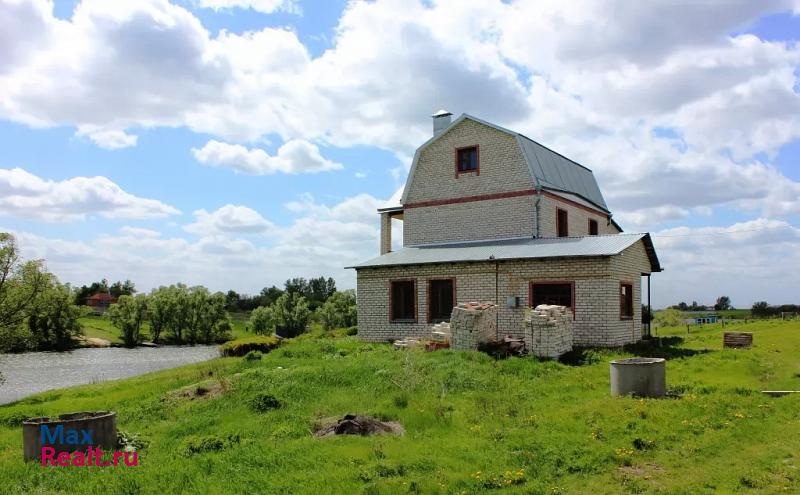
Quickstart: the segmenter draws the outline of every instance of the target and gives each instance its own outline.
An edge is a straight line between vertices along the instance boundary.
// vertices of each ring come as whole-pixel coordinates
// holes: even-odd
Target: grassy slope
[[[352,338],[300,338],[253,363],[227,358],[125,380],[44,393],[10,406],[0,406],[0,418],[91,409],[116,409],[120,429],[139,433],[150,442],[138,467],[91,471],[86,468],[45,468],[21,462],[20,427],[0,426],[0,476],[6,493],[96,492],[109,493],[409,493],[473,493],[487,491],[507,493],[797,493],[800,489],[800,397],[768,398],[756,392],[762,389],[800,389],[800,323],[766,321],[733,327],[755,332],[756,347],[751,350],[720,350],[720,328],[708,325],[686,337],[684,329],[674,329],[687,341],[658,351],[668,356],[668,384],[684,394],[680,399],[646,400],[608,397],[608,361],[622,353],[607,351],[585,353],[589,363],[578,366],[524,359],[497,361],[477,352],[397,352],[385,345],[367,344]],[[408,432],[405,437],[344,437],[320,440],[309,436],[316,419],[350,412],[366,413],[401,420]],[[234,387],[227,397],[177,404],[161,400],[166,392],[210,377],[231,379]],[[239,435],[241,441],[221,451],[184,456],[186,442],[197,435]],[[258,415],[247,407],[247,400],[259,391],[272,393],[286,404],[283,408]],[[523,469],[524,482],[499,489],[485,487],[491,477],[511,477]]]

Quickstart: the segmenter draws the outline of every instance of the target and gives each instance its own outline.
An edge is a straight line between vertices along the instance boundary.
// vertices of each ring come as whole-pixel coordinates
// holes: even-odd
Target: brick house
[[[433,116],[434,135],[417,150],[399,204],[380,208],[380,256],[349,268],[357,269],[358,334],[367,341],[385,341],[408,337],[428,337],[433,323],[448,320],[454,304],[471,301],[497,302],[497,335],[522,335],[523,308],[545,303],[566,305],[572,309],[575,346],[617,346],[642,339],[641,303],[642,277],[648,277],[661,268],[649,234],[625,234],[612,218],[592,171],[520,134],[465,114],[451,122],[451,114],[442,110]],[[403,222],[403,249],[391,252],[391,227],[393,218]]]

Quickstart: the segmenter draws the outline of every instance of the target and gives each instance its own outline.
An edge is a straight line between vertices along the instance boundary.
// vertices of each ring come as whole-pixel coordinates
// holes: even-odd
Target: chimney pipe
[[[452,113],[448,111],[444,110],[440,110],[432,115],[433,121],[433,135],[436,136],[442,132],[446,128],[450,125]]]

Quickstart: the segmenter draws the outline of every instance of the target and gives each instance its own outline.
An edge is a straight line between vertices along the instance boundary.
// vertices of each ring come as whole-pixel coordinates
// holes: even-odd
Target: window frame
[[[459,147],[455,147],[454,157],[454,161],[455,177],[457,178],[463,174],[474,174],[479,177],[480,173],[480,147],[477,143],[472,145]],[[472,170],[467,170],[461,171],[459,167],[459,152],[463,150],[471,149],[475,148],[476,158],[476,168]]]
[[[569,237],[569,219],[568,210],[563,208],[558,208],[557,206],[556,211],[556,237]],[[562,211],[564,215],[564,224],[565,230],[564,235],[561,235],[560,228],[561,227],[560,222],[560,215]]]
[[[391,279],[389,282],[389,315],[388,315],[390,323],[417,323],[418,319],[418,301],[417,280],[413,278],[404,278],[402,279]],[[394,284],[399,282],[411,282],[413,287],[414,307],[414,314],[413,318],[394,318]]]
[[[588,235],[591,236],[595,236],[599,235],[599,222],[595,219],[589,218],[588,221]],[[594,227],[594,233],[592,233],[592,227]]]
[[[618,291],[620,308],[619,312],[620,316],[620,320],[628,321],[629,320],[633,320],[635,316],[634,297],[634,284],[629,281],[620,281]],[[628,295],[623,295],[622,291],[624,287],[628,287],[630,289],[629,293],[630,303],[630,315],[625,315],[625,308],[627,305],[627,301],[622,298],[628,298]]]
[[[432,300],[431,296],[432,282],[437,281],[450,281],[452,285],[452,292],[453,308],[457,305],[456,293],[457,295],[456,286],[456,277],[433,277],[428,279],[427,280],[427,291],[426,295],[427,299],[427,323],[433,323],[432,310]]]
[[[570,285],[570,294],[571,304],[570,308],[573,315],[573,320],[575,317],[575,308],[576,304],[575,295],[575,280],[530,280],[528,286],[528,307],[533,308],[535,289],[535,285]]]

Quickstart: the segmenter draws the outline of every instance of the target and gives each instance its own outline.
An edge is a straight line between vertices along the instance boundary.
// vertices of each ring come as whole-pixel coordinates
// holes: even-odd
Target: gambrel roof
[[[609,211],[592,171],[584,166],[577,163],[523,135],[477,118],[467,114],[462,114],[445,129],[427,141],[417,149],[411,168],[409,178],[414,175],[421,151],[466,119],[469,119],[515,137],[521,149],[527,163],[530,173],[538,187],[547,190],[559,191],[576,195],[605,212]],[[406,184],[401,201],[404,205],[407,201],[409,180]]]

